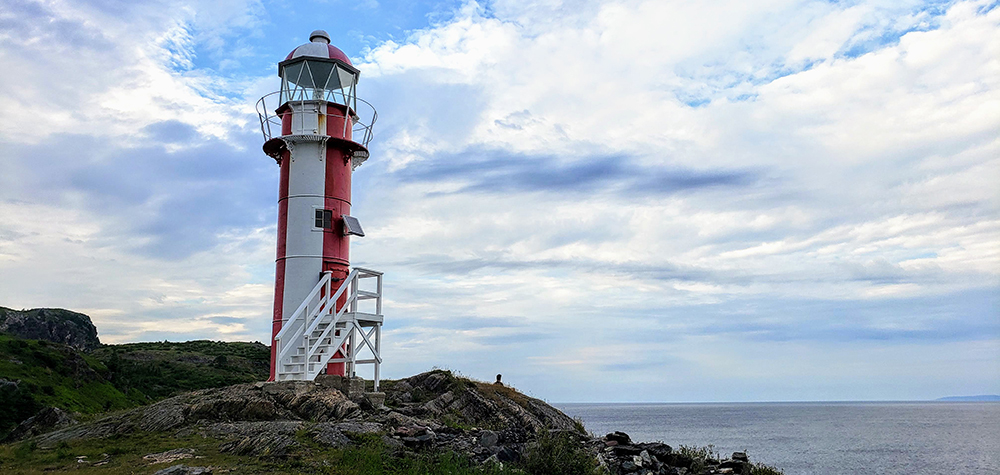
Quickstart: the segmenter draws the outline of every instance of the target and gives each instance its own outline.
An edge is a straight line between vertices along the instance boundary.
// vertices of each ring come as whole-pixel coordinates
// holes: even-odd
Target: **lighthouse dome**
[[[310,42],[302,45],[296,48],[286,56],[286,61],[292,59],[300,57],[315,57],[339,60],[349,65],[353,66],[350,60],[345,53],[335,46],[330,44],[330,38],[326,31],[322,30],[315,30],[310,35]]]

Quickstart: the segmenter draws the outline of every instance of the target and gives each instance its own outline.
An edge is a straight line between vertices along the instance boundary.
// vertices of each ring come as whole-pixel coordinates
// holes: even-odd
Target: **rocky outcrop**
[[[716,460],[709,454],[684,450],[676,451],[664,443],[635,443],[626,433],[617,432],[598,438],[586,434],[581,425],[545,402],[524,395],[511,388],[459,378],[446,371],[433,371],[397,381],[385,381],[383,393],[366,392],[363,380],[327,376],[310,383],[300,381],[244,384],[189,393],[140,408],[57,430],[34,438],[38,446],[45,449],[71,440],[116,437],[160,431],[182,439],[194,435],[217,440],[219,452],[256,457],[283,457],[294,453],[305,440],[327,447],[340,447],[379,440],[392,452],[458,452],[477,463],[501,465],[523,459],[528,464],[545,446],[545,440],[568,441],[585,459],[603,466],[611,475],[681,475],[748,474],[751,468],[745,454],[734,453],[730,459]],[[167,464],[191,457],[190,448],[146,455]],[[201,468],[175,465],[170,473],[190,473]]]
[[[6,437],[3,442],[15,441],[36,436],[48,432],[76,424],[77,422],[70,414],[61,409],[53,407],[45,407],[35,414],[22,422],[11,432]]]
[[[708,452],[692,453],[688,451],[676,451],[670,446],[661,442],[647,443],[634,443],[626,433],[613,431],[602,438],[588,440],[586,444],[590,450],[597,457],[599,464],[614,475],[721,475],[725,474],[748,475],[751,470],[751,465],[746,454],[742,452],[734,452],[730,458],[720,460]]]
[[[176,431],[197,426],[208,426],[219,423],[250,423],[256,421],[281,424],[287,421],[312,421],[319,422],[334,421],[357,415],[360,411],[358,405],[338,391],[333,391],[312,382],[281,382],[244,384],[220,388],[197,391],[170,398],[151,405],[112,415],[87,424],[82,424],[46,434],[37,439],[39,446],[51,446],[63,441],[119,436],[137,432],[155,432]]]
[[[512,388],[494,384],[477,382],[459,378],[446,371],[432,371],[384,385],[386,394],[386,403],[401,415],[434,420],[456,427],[468,426],[488,429],[497,433],[501,443],[524,443],[543,429],[578,431],[577,424],[565,414],[540,400],[526,396]]]
[[[528,397],[510,388],[460,379],[445,371],[435,371],[385,384],[386,393],[365,392],[363,380],[321,376],[316,382],[284,382],[244,384],[184,394],[144,407],[108,416],[98,420],[65,428],[36,437],[39,447],[52,447],[63,441],[83,439],[118,437],[141,432],[165,432],[180,436],[196,434],[219,439],[219,451],[240,455],[283,456],[299,445],[297,438],[305,435],[319,444],[336,447],[348,445],[363,437],[376,437],[395,450],[435,451],[450,450],[463,453],[480,462],[491,458],[500,462],[518,459],[539,432],[548,430],[573,432],[580,438],[585,436],[572,419],[540,400]]]
[[[0,332],[8,333],[18,337],[26,339],[45,340],[70,346],[80,350],[86,351],[94,349],[101,345],[97,335],[97,330],[89,316],[68,310],[44,308],[18,311],[0,306]]]

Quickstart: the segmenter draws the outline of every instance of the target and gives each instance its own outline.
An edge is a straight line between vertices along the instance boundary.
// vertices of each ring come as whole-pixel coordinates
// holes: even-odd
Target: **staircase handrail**
[[[346,290],[350,282],[352,282],[357,276],[359,270],[355,269],[352,271],[333,295],[326,298],[327,301],[331,301],[335,303]],[[309,327],[304,332],[304,334],[311,334],[322,321],[322,317],[313,320]],[[344,312],[343,311],[337,312],[330,324],[331,328],[339,320],[339,316]],[[347,303],[345,303],[344,308],[347,308]],[[348,304],[351,300],[349,297]]]
[[[321,289],[326,288],[328,296],[332,277],[332,272],[326,271],[321,279],[310,293],[289,319],[282,323],[282,327],[275,339],[277,343],[283,341],[283,335],[287,330],[293,326],[292,323],[301,318],[304,310]],[[307,325],[309,321],[317,315],[328,311],[330,300],[321,298],[314,309],[309,315],[304,317],[303,328]],[[294,346],[290,344],[286,344],[280,351],[277,356],[276,361],[280,363]],[[300,337],[307,334],[303,332],[296,335]]]
[[[358,295],[357,282],[358,272],[355,268],[338,290],[337,296],[333,299],[334,303],[339,296],[350,284],[354,283],[354,290],[345,302],[341,309],[335,312],[329,324],[317,338],[317,342],[321,343],[334,329],[340,318],[351,306],[356,300]],[[311,358],[322,345],[318,343],[314,348],[307,347],[306,359]],[[321,319],[316,319],[305,334],[311,334],[315,329]],[[336,310],[336,305],[333,309]]]
[[[327,271],[323,273],[323,276],[319,282],[303,301],[290,318],[289,318],[282,323],[282,328],[274,338],[276,340],[280,340],[292,325],[288,325],[288,324],[298,319],[300,314],[303,312],[309,303],[332,278],[332,272]]]

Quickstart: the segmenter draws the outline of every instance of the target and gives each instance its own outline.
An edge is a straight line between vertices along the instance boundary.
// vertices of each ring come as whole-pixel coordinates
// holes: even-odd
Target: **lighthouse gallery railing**
[[[357,110],[351,109],[350,120],[344,120],[345,125],[352,124],[352,135],[354,140],[366,148],[373,137],[372,129],[377,119],[377,112],[371,104],[361,98],[355,98]],[[282,124],[282,117],[275,112],[282,104],[278,104],[281,91],[275,91],[260,98],[256,103],[255,108],[259,118],[261,129],[265,142],[277,136],[281,136]],[[289,101],[289,105],[294,102],[304,104],[308,102],[317,102],[316,100],[302,99]],[[348,118],[339,115],[336,117]]]

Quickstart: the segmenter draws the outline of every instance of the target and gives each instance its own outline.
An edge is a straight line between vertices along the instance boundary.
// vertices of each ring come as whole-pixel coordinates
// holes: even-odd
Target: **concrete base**
[[[323,387],[335,389],[345,394],[351,401],[359,402],[365,398],[366,381],[358,377],[351,378],[337,375],[320,375],[316,377],[315,382]]]

